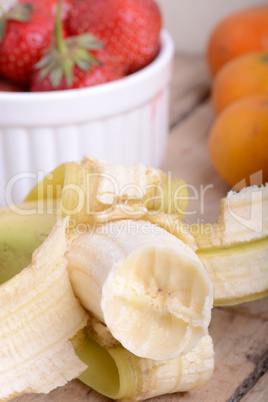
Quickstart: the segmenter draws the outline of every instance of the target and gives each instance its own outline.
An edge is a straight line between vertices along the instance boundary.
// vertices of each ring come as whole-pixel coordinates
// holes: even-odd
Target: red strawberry
[[[1,80],[0,78],[0,92],[23,92],[23,89],[7,81]]]
[[[109,52],[104,49],[99,49],[102,45],[94,36],[87,34],[70,37],[64,40],[61,34],[60,9],[60,4],[58,10],[54,41],[50,49],[44,56],[37,65],[37,70],[34,74],[32,80],[31,91],[45,91],[62,90],[86,87],[95,85],[118,79],[124,76],[123,68],[116,64],[116,60]],[[90,48],[94,51],[89,52]]]
[[[54,22],[51,17],[37,12],[33,12],[31,4],[17,4],[1,16],[0,21],[0,31],[3,35],[0,38],[0,75],[16,83],[27,86],[30,82],[33,67],[40,59],[44,50],[50,46],[52,37]]]
[[[161,15],[158,7],[154,0],[76,0],[75,5],[70,12],[69,19],[69,27],[70,33],[75,35],[83,33],[90,32],[103,42],[110,51],[121,58],[129,73],[134,72],[148,65],[156,56],[159,50],[159,35],[161,27]]]

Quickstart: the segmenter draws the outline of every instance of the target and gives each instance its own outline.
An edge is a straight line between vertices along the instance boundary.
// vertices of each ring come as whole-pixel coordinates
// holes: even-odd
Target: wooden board
[[[163,165],[163,169],[184,178],[190,186],[190,194],[192,198],[189,203],[188,214],[185,220],[189,222],[215,221],[219,213],[219,200],[225,196],[229,188],[217,175],[214,171],[209,160],[206,144],[208,133],[213,121],[213,113],[208,100],[210,82],[204,61],[201,57],[195,56],[177,55],[174,64],[174,76],[171,88],[171,110],[170,114],[171,130],[166,157]],[[244,402],[268,402],[268,298],[234,307],[213,308],[210,330],[215,348],[215,370],[212,378],[206,387],[198,391],[155,398],[150,401],[171,402],[182,400],[186,402],[236,402],[240,400]],[[14,402],[38,402],[57,401],[71,402],[75,401],[104,402],[109,400],[90,389],[77,380],[71,382],[64,387],[56,389],[47,395],[26,395],[14,399]]]

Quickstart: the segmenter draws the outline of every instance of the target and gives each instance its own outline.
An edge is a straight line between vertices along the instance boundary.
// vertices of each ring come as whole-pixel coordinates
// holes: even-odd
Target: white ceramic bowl
[[[164,155],[168,131],[168,103],[173,51],[173,42],[168,33],[164,31],[161,34],[161,50],[157,58],[149,66],[138,72],[120,80],[90,88],[62,91],[35,93],[0,93],[0,206],[13,202],[20,202],[37,181],[37,172],[39,172],[39,179],[60,164],[67,161],[80,161],[84,155],[99,158],[118,163],[130,163],[139,162],[156,167],[160,165]]]

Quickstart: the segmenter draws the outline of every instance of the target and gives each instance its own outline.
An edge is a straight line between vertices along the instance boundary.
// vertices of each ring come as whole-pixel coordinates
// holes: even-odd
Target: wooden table
[[[183,177],[190,186],[190,201],[186,221],[191,222],[215,221],[219,213],[219,200],[226,195],[228,187],[215,173],[210,163],[207,151],[206,142],[209,130],[213,120],[213,115],[209,101],[210,82],[203,57],[181,55],[177,55],[175,59],[174,72],[171,90],[170,135],[166,157],[162,167],[166,171],[171,171],[173,175]],[[150,401],[169,402],[180,400],[187,402],[234,402],[238,401],[247,402],[268,402],[268,298],[232,307],[214,308],[210,328],[215,348],[215,370],[212,378],[206,387],[198,391],[155,398]],[[14,399],[14,402],[45,402],[49,401],[66,402],[106,402],[110,400],[102,396],[87,387],[76,379],[64,387],[56,389],[47,395],[27,395]]]

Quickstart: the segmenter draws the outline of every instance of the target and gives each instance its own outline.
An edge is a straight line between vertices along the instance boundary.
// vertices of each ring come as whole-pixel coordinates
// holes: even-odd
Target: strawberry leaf
[[[63,77],[63,71],[62,66],[58,65],[51,71],[49,77],[53,87],[55,88],[58,87]]]
[[[18,4],[13,7],[8,11],[7,16],[8,19],[11,20],[19,21],[24,22],[29,22],[31,19],[31,13],[33,12],[33,8],[31,4],[29,3],[25,3],[27,4]]]
[[[48,66],[53,60],[53,55],[49,52],[47,53],[36,63],[34,68],[37,69],[42,69],[44,67]]]
[[[89,71],[90,69],[90,63],[86,60],[78,59],[76,60],[75,61],[76,65],[82,70],[85,71]]]
[[[99,49],[103,47],[103,43],[98,40],[94,35],[90,34],[81,34],[81,35],[74,37],[67,38],[67,43],[69,39],[71,43],[72,40],[74,44],[75,45],[79,47],[91,50]]]
[[[49,65],[41,69],[38,75],[38,81],[40,81],[44,79],[49,73],[51,70],[51,66]]]
[[[1,7],[2,14],[0,18],[0,43],[3,41],[5,34],[8,21],[29,22],[31,19],[31,14],[33,10],[33,6],[29,3],[25,3],[27,4],[16,4],[12,7],[6,13]]]
[[[68,60],[67,58],[63,64],[63,70],[66,81],[67,86],[70,87],[72,86],[73,82],[73,68],[74,64],[73,60],[69,58]]]

